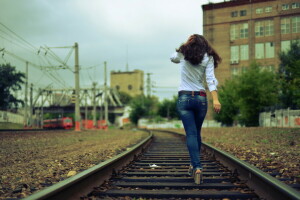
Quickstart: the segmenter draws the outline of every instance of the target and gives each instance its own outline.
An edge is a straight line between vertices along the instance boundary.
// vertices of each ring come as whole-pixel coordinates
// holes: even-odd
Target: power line
[[[35,47],[23,38],[17,34],[5,25],[4,24],[0,22],[0,26],[1,25],[11,32],[12,33],[22,41],[28,45],[34,49],[32,50],[37,50],[36,47]]]
[[[15,54],[8,51],[3,48],[2,50],[0,47],[0,53],[1,51],[21,61],[26,62],[27,62],[32,66],[42,71],[46,72],[46,75],[50,78],[50,76],[52,77],[51,79],[54,78],[55,80],[56,81],[64,86],[65,86],[65,83],[64,83],[59,79],[55,76],[49,72],[45,70],[40,66],[36,64],[21,57],[16,55]]]
[[[66,85],[66,83],[59,73],[58,74],[57,69],[67,69],[74,73],[76,71],[72,71],[70,66],[66,63],[68,62],[75,48],[75,46],[51,47],[46,47],[48,46],[37,48],[15,32],[2,23],[0,21],[0,37],[12,44],[28,51],[34,55],[39,65],[25,59],[24,58],[13,53],[4,48],[0,49],[0,54],[2,51],[2,60],[7,61],[4,57],[5,54],[7,54],[13,58],[19,60],[23,62],[28,62],[32,66],[42,71],[44,76],[45,75],[57,84],[61,84],[64,88]],[[58,56],[50,49],[57,48],[61,49],[64,48],[71,48],[64,60]],[[53,61],[57,62],[60,66],[53,65]],[[4,45],[6,43],[3,43],[3,47]],[[40,78],[38,82],[42,79]],[[40,52],[44,51],[44,53]]]

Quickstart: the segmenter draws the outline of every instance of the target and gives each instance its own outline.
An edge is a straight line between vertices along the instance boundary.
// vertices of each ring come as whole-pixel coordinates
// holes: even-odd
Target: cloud
[[[207,1],[191,0],[154,0],[150,1],[142,0],[45,0],[25,0],[21,1],[17,0],[0,0],[0,7],[1,10],[0,15],[1,22],[23,37],[32,44],[38,47],[43,45],[52,46],[69,46],[78,41],[79,47],[80,65],[83,67],[98,65],[102,65],[104,61],[108,61],[108,70],[125,70],[126,60],[127,60],[126,49],[128,49],[128,59],[130,70],[139,69],[153,73],[153,80],[158,85],[167,86],[177,86],[179,81],[178,66],[173,64],[169,60],[169,55],[190,35],[194,33],[202,33],[202,12],[201,3],[207,3]],[[90,79],[88,73],[96,73],[98,78],[98,83],[103,83],[103,66],[96,69],[82,71],[82,84],[92,84]],[[0,45],[5,46],[11,50],[19,53],[20,51],[8,41],[3,41],[0,36]],[[68,82],[73,83],[72,74],[67,75],[69,76],[62,75]],[[61,51],[53,50],[63,57],[67,54],[69,50]],[[72,65],[74,60],[70,57],[70,65]],[[32,60],[36,61],[37,57]],[[66,72],[58,72],[63,74]]]

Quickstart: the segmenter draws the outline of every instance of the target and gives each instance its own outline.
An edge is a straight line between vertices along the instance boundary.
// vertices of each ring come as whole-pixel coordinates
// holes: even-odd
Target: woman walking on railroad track
[[[187,145],[191,162],[189,169],[189,173],[193,176],[196,184],[200,184],[202,181],[202,174],[203,168],[200,161],[201,141],[201,128],[207,112],[207,100],[204,80],[206,79],[207,86],[212,95],[214,111],[220,113],[221,105],[218,99],[217,88],[218,82],[214,74],[214,70],[222,60],[217,53],[203,36],[196,34],[194,34],[189,37],[187,41],[178,48],[175,53],[172,54],[170,58],[172,62],[181,64],[180,65],[181,80],[179,88],[177,106],[177,110],[183,123],[186,134]]]

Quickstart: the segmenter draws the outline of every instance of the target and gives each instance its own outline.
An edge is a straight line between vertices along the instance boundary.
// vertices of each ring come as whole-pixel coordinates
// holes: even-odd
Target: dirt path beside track
[[[80,132],[64,131],[38,132],[22,133],[18,132],[14,133],[10,132],[4,133],[0,133],[0,186],[0,199],[4,199],[10,197],[22,198],[36,191],[65,179],[79,172],[89,168],[97,164],[114,156],[123,151],[128,147],[133,145],[147,136],[147,133],[139,131],[117,130],[109,130],[107,131],[84,131]]]

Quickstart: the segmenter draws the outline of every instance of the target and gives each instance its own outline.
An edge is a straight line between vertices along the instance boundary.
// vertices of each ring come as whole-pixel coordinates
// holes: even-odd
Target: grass
[[[203,128],[201,133],[203,141],[232,154],[242,160],[244,160],[263,170],[267,170],[272,169],[284,174],[282,176],[289,177],[297,182],[296,177],[300,175],[300,128],[267,128],[259,127],[247,128],[231,127],[225,128],[221,128]],[[184,129],[171,129],[174,131],[184,134]]]
[[[8,122],[0,122],[0,129],[23,129],[23,125],[21,124],[12,123]]]

